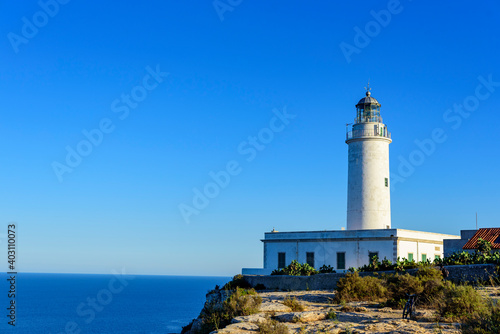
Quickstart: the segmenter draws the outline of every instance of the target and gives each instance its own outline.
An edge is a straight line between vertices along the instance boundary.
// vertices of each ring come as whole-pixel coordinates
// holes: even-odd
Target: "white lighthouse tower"
[[[380,103],[372,97],[368,85],[365,97],[356,104],[356,118],[351,130],[347,129],[346,142],[349,146],[348,151],[348,194],[347,217],[347,230],[382,229],[391,229],[390,191],[389,176],[389,145],[392,141],[390,134],[380,115]]]

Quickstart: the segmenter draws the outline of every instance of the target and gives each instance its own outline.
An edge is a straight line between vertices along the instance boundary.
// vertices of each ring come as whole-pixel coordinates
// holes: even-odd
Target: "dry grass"
[[[258,323],[259,329],[259,333],[262,334],[289,334],[289,331],[287,326],[275,320],[267,318],[266,321]]]
[[[296,312],[300,312],[304,311],[304,306],[294,297],[292,298],[288,297],[283,300],[283,304],[286,306],[290,307],[292,311]]]

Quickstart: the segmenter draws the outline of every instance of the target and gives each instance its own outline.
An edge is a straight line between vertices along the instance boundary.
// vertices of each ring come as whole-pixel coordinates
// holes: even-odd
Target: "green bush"
[[[319,273],[334,273],[336,272],[332,266],[328,265],[323,265],[323,266],[319,268]]]
[[[480,239],[478,242],[478,249],[473,253],[465,252],[465,251],[454,253],[447,257],[439,260],[435,261],[435,264],[452,265],[484,264],[493,264],[500,265],[500,253],[497,251],[492,251],[490,242]]]
[[[481,239],[483,238],[478,238],[478,244],[477,242],[478,247],[477,251],[483,254],[488,254],[491,252],[492,246],[491,242]]]
[[[231,295],[224,303],[224,307],[231,319],[237,316],[242,316],[249,315],[257,313],[262,302],[262,298],[258,295],[254,289],[246,290],[248,289],[237,288]]]
[[[397,274],[384,276],[385,280],[385,284],[388,290],[388,299],[386,305],[391,307],[402,308],[408,298],[407,294],[418,294],[417,304],[429,307],[436,307],[438,302],[442,297],[444,286],[442,273],[438,269],[428,266],[420,266],[415,276],[407,274],[403,275]]]
[[[358,273],[354,272],[355,273],[347,273],[345,277],[339,279],[337,286],[337,292],[334,299],[338,302],[358,301],[362,300],[371,301],[378,301],[385,298],[387,294],[387,290],[383,285],[381,280],[377,278],[368,276],[366,277],[360,277]]]
[[[480,317],[475,317],[469,316],[465,318],[461,325],[462,332],[466,334],[479,334],[496,333],[500,333],[500,303],[490,305],[490,310],[487,314]]]
[[[349,270],[353,272],[358,270],[361,272],[389,271],[393,270],[396,271],[404,271],[408,269],[413,269],[419,266],[429,266],[431,265],[430,261],[422,262],[418,263],[412,260],[412,261],[405,259],[402,260],[398,258],[396,262],[392,263],[389,259],[384,258],[381,263],[375,255],[368,265],[365,265],[356,270]]]
[[[258,323],[259,331],[260,334],[288,334],[289,332],[288,327],[285,325],[275,320],[267,318],[265,321]]]
[[[337,283],[336,302],[361,301],[382,301],[384,305],[393,307],[402,308],[406,302],[409,294],[419,294],[418,304],[433,307],[437,305],[437,300],[440,299],[443,293],[444,285],[441,272],[433,267],[423,265],[419,268],[415,276],[408,274],[402,275],[398,273],[392,274],[384,274],[380,278],[368,276],[361,278],[357,272],[349,273]]]
[[[472,286],[466,285],[456,285],[450,282],[446,282],[443,292],[443,298],[438,305],[438,310],[441,316],[454,320],[475,319],[480,319],[488,315],[489,308],[487,302]]]
[[[295,260],[293,260],[288,266],[282,269],[277,269],[272,272],[271,275],[280,275],[303,276],[308,276],[313,275],[318,273],[318,271],[317,270],[306,263],[302,264]]]
[[[329,310],[326,315],[326,318],[330,320],[337,320],[337,315],[335,311],[333,310],[335,309],[329,309]]]
[[[443,280],[443,275],[441,271],[433,267],[422,267],[417,271],[416,276],[420,282],[423,288],[422,292],[419,296],[418,305],[425,305],[431,307],[436,307],[438,303],[443,297],[443,291],[445,287],[445,284]]]
[[[387,275],[385,284],[386,284],[388,291],[388,299],[386,305],[392,307],[401,308],[405,303],[407,299],[407,294],[419,294],[423,292],[423,286],[418,278],[409,274],[399,275],[401,274],[395,274],[393,275]]]
[[[226,283],[223,287],[224,290],[235,290],[238,288],[249,289],[253,287],[244,279],[243,275],[239,274],[233,277],[232,281]]]
[[[286,306],[290,307],[293,312],[299,312],[304,311],[304,306],[295,298],[297,297],[289,298],[291,297],[287,297],[283,300],[283,304]]]

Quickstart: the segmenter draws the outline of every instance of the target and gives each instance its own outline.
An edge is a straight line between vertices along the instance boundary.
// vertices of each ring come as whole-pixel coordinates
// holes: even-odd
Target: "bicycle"
[[[407,294],[408,298],[408,299],[404,307],[403,314],[403,319],[412,319],[415,317],[416,309],[416,302],[418,298],[419,297],[415,294],[410,294],[412,295]]]

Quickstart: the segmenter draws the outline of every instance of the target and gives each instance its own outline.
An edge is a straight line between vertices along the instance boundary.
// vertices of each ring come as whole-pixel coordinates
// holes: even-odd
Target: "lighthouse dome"
[[[368,104],[372,104],[376,105],[380,107],[381,106],[380,104],[375,98],[371,97],[371,94],[369,90],[368,92],[367,90],[366,95],[364,98],[360,99],[356,106],[356,107],[361,106]]]

